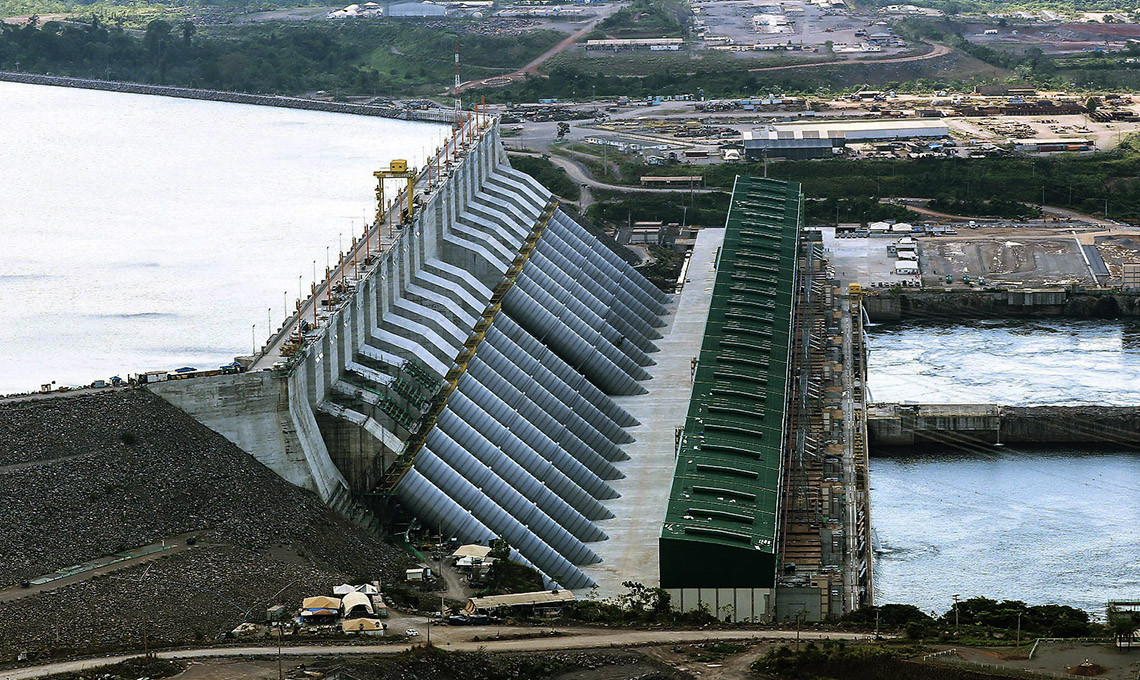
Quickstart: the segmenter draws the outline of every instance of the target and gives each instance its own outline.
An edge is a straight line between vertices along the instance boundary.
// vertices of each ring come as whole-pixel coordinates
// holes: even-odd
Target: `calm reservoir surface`
[[[949,608],[954,594],[1023,600],[1031,604],[1057,602],[1099,612],[1107,599],[1137,599],[1140,591],[1140,453],[1115,450],[1009,446],[959,453],[920,449],[871,459],[872,517],[881,550],[875,562],[877,602],[908,602],[939,613]],[[869,386],[876,401],[971,402],[1019,405],[1099,403],[1140,406],[1140,326],[1132,322],[1072,321],[968,321],[956,326],[904,324],[871,328]]]
[[[371,173],[395,157],[418,163],[446,134],[446,127],[368,117],[0,82],[0,333],[0,394],[37,389],[41,383],[78,384],[110,376],[178,366],[215,367],[263,342],[314,276],[322,277],[328,252],[334,261],[342,238],[346,246],[371,208],[375,183]]]

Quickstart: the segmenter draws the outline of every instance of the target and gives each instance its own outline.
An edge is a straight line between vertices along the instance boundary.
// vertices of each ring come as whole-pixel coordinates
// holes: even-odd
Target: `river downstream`
[[[1140,598],[1140,490],[1140,452],[1070,447],[992,447],[961,453],[922,448],[871,458],[872,519],[881,549],[875,561],[876,602],[910,602],[929,612],[949,609],[953,594],[1022,600],[1030,604],[1061,603],[1099,613],[1109,599]],[[1140,326],[1132,322],[1076,321],[967,321],[960,325],[901,324],[870,329],[869,386],[876,401],[995,403],[1007,405],[1088,404],[1140,405]]]
[[[82,384],[108,376],[182,366],[217,367],[265,340],[316,276],[322,278],[327,256],[334,261],[341,243],[346,247],[373,208],[374,171],[395,157],[418,163],[448,132],[446,126],[350,115],[0,82],[0,146],[5,152],[0,168],[0,375],[0,394],[37,389],[41,383]]]

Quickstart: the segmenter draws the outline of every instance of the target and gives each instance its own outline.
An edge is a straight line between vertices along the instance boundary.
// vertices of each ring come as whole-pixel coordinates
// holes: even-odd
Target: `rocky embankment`
[[[107,649],[140,644],[144,629],[153,645],[209,639],[241,622],[245,610],[283,602],[294,604],[304,595],[318,593],[346,580],[399,579],[408,560],[402,552],[336,515],[310,493],[289,484],[229,442],[154,395],[144,391],[126,389],[94,394],[0,404],[0,511],[6,531],[0,533],[0,589],[62,568],[191,532],[200,532],[199,545],[154,561],[0,604],[0,662],[18,650]]]

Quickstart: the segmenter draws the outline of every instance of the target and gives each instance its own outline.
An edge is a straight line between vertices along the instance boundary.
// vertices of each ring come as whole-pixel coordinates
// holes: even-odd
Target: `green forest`
[[[446,27],[399,21],[328,23],[267,23],[199,31],[190,21],[172,22],[160,19],[150,21],[143,32],[93,18],[84,22],[32,22],[21,26],[0,24],[0,69],[259,93],[297,94],[319,90],[344,94],[403,97],[437,94],[449,85],[454,73],[452,54],[456,39],[463,54],[465,78],[489,77],[509,70],[543,52],[563,36],[554,31],[536,31],[517,36],[492,37],[465,32],[463,23],[449,23]]]
[[[912,197],[938,199],[943,206],[1009,217],[1034,213],[1010,206],[1011,200],[1034,204],[1042,202],[1092,214],[1107,215],[1113,219],[1140,220],[1140,138],[1126,139],[1119,150],[1093,154],[1063,154],[1046,158],[1012,157],[929,159],[792,161],[768,164],[767,176],[801,182],[806,197],[832,202],[808,204],[808,222],[834,221],[836,201],[840,202],[840,221],[864,221],[889,218],[873,205],[882,197]],[[743,163],[702,166],[680,165],[650,168],[638,163],[622,164],[622,177],[638,177],[644,174],[703,174],[706,186],[729,189],[736,174],[761,175],[765,171],[762,163]]]

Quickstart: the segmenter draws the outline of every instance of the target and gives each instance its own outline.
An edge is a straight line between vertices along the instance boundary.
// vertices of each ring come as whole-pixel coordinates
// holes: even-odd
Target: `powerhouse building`
[[[789,434],[790,363],[802,197],[798,183],[740,176],[736,180],[719,257],[703,340],[693,373],[692,392],[677,451],[676,465],[660,540],[660,583],[671,595],[672,607],[684,611],[702,609],[720,613],[728,611],[738,620],[761,619],[772,611],[777,575],[783,461]]]

